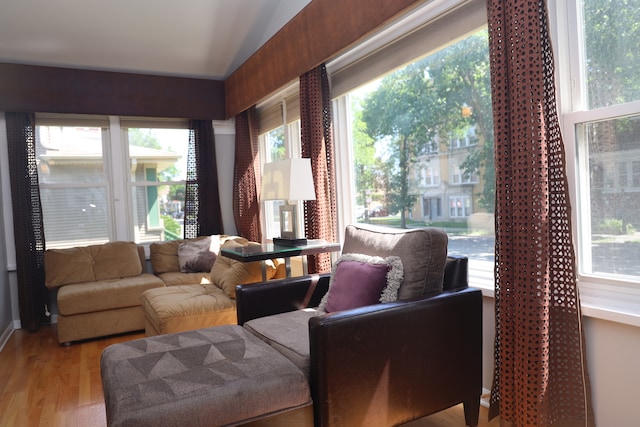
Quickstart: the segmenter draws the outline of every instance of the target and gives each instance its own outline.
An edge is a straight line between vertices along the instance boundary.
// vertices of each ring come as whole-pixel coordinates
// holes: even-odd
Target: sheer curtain
[[[211,120],[190,120],[189,125],[189,140],[187,164],[187,180],[186,185],[185,208],[184,237],[191,238],[203,235],[223,234],[222,216],[220,203],[215,146],[215,136]]]
[[[237,115],[235,119],[235,154],[234,177],[233,208],[235,224],[239,235],[251,241],[261,242],[262,238],[259,193],[261,183],[259,149],[259,121],[256,107],[252,107]]]
[[[337,231],[336,189],[334,148],[330,90],[326,68],[324,64],[306,73],[300,77],[301,154],[303,158],[310,158],[312,166],[316,196],[316,201],[304,201],[305,234],[309,238],[336,241]],[[313,256],[309,256],[308,263],[309,273],[316,273],[327,272],[331,270],[331,259],[330,254],[320,254]]]
[[[495,303],[496,327],[494,380],[491,395],[490,418],[499,415],[503,426],[594,426],[577,283],[563,140],[560,132],[555,101],[554,64],[548,31],[546,3],[521,0],[487,0],[495,141],[496,193]]]
[[[28,113],[5,113],[9,161],[16,257],[20,319],[22,328],[31,331],[37,330],[42,323],[49,323],[45,305],[49,303],[49,294],[44,284],[44,262],[45,240],[36,160],[35,115]]]

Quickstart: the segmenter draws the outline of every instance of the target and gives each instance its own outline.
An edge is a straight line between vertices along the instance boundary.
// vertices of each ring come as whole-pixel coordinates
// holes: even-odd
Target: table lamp
[[[297,200],[316,200],[310,158],[290,158],[270,163],[264,164],[261,189],[261,200],[285,200],[284,204],[280,206],[280,224],[281,234],[279,238],[273,238],[273,244],[284,246],[298,246],[307,244],[307,238],[299,236],[298,229]]]

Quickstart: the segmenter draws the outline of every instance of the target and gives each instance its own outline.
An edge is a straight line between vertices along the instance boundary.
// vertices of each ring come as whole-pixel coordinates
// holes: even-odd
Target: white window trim
[[[559,117],[565,145],[569,191],[572,208],[573,235],[577,258],[581,258],[591,244],[589,232],[581,232],[586,225],[581,224],[581,219],[589,210],[589,200],[579,199],[578,186],[580,176],[579,169],[586,170],[586,159],[580,157],[576,145],[576,124],[602,120],[640,113],[640,101],[585,111],[582,97],[585,88],[579,83],[584,81],[584,74],[582,64],[583,53],[582,48],[576,49],[571,42],[582,30],[582,11],[575,0],[567,2],[549,2],[551,35],[555,53],[557,90]],[[607,320],[634,326],[640,326],[640,287],[636,278],[627,281],[577,273],[582,312],[586,316]]]

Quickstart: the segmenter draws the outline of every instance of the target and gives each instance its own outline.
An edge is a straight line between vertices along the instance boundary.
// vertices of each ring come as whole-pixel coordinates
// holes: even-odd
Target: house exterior
[[[414,220],[422,220],[428,223],[441,221],[466,222],[472,214],[485,211],[478,202],[478,198],[482,191],[482,184],[479,173],[467,174],[463,170],[462,165],[472,150],[478,149],[479,140],[475,134],[475,128],[471,126],[464,137],[443,141],[433,145],[433,149],[426,153],[419,156],[412,166],[409,194],[417,196],[418,201],[414,206],[410,214]]]

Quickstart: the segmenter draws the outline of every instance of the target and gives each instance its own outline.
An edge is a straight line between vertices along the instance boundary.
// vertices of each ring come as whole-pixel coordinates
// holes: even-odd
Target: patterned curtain
[[[237,115],[235,119],[235,155],[234,178],[233,207],[235,224],[239,235],[249,240],[257,242],[262,242],[259,190],[261,183],[259,149],[259,121],[256,108],[253,107]]]
[[[27,113],[5,113],[9,161],[17,271],[18,292],[21,327],[29,331],[36,331],[42,323],[50,323],[46,313],[45,304],[49,304],[49,294],[44,284],[44,262],[45,240],[36,161],[36,149],[34,115]]]
[[[594,426],[578,290],[563,142],[555,105],[554,62],[548,31],[548,12],[544,1],[532,3],[524,0],[488,0],[488,16],[495,143],[496,191],[495,304],[496,326],[494,379],[491,395],[490,418],[500,414],[501,426]]]
[[[214,131],[211,120],[191,120],[189,124],[189,142],[187,160],[187,176],[185,202],[184,238],[191,238],[204,235],[223,234],[222,218],[219,193]]]
[[[330,89],[325,65],[324,64],[306,73],[300,77],[300,111],[301,121],[302,157],[311,159],[312,169],[317,200],[304,202],[305,233],[308,238],[336,241],[337,235],[336,188],[334,158],[334,151],[331,104]],[[331,259],[330,254],[321,254],[308,257],[308,267],[309,273],[316,273],[329,272],[331,268]]]

